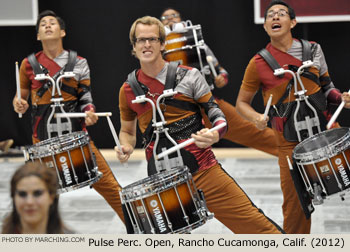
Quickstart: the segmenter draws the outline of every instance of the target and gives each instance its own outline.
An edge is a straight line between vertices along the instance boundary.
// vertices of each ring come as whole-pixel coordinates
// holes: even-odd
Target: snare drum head
[[[335,155],[345,150],[349,147],[350,143],[350,132],[349,128],[336,128],[327,130],[313,136],[303,141],[296,146],[293,152],[293,157],[298,160],[310,161],[314,161]]]
[[[166,171],[152,175],[144,179],[138,181],[127,186],[123,188],[121,194],[126,199],[135,199],[147,197],[166,190],[184,182],[188,180],[190,175],[189,171],[187,167],[177,167],[170,170],[171,171]]]
[[[30,159],[35,159],[49,156],[53,155],[85,145],[89,143],[90,139],[87,132],[83,131],[79,131],[48,139],[40,142],[34,145],[26,147],[26,151],[27,151]]]

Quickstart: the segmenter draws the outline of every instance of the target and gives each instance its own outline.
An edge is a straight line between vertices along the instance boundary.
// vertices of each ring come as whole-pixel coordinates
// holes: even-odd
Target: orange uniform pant
[[[119,191],[121,188],[118,182],[114,176],[109,166],[104,158],[100,152],[96,147],[92,141],[90,141],[91,148],[96,157],[96,161],[99,171],[103,173],[103,176],[97,182],[92,185],[95,190],[101,195],[114,210],[118,215],[120,219],[124,222],[124,217],[122,209],[122,206],[120,198]]]
[[[278,151],[274,133],[271,128],[267,128],[261,131],[252,123],[246,120],[239,115],[234,106],[227,102],[221,99],[215,99],[226,118],[228,125],[228,130],[223,138],[233,142],[265,152],[278,157]],[[204,119],[206,128],[211,128],[211,124],[208,118],[202,110],[202,115]]]
[[[283,133],[275,131],[276,136],[278,141],[279,154],[278,159],[279,157],[280,175],[281,187],[283,194],[283,203],[282,207],[284,219],[283,227],[286,233],[291,234],[309,234],[311,227],[311,219],[306,219],[305,215],[299,201],[298,197],[290,171],[286,157],[287,155],[291,159],[293,150],[298,143],[299,142],[287,142],[283,136]]]
[[[222,223],[233,232],[239,234],[266,234],[270,233],[279,234],[284,232],[280,227],[267,217],[264,214],[261,210],[257,208],[235,181],[223,170],[219,164],[218,164],[210,168],[193,174],[193,178],[197,188],[203,190],[207,206],[210,212],[214,213],[215,218]]]

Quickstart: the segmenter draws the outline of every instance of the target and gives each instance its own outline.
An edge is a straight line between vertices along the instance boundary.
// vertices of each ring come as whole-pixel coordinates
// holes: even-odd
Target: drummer
[[[190,168],[195,183],[198,188],[203,190],[209,211],[213,212],[216,218],[235,233],[279,233],[283,232],[280,227],[263,214],[261,210],[257,208],[235,181],[225,171],[217,161],[210,146],[218,141],[225,134],[227,127],[209,133],[202,123],[202,119],[198,106],[204,108],[212,125],[216,126],[226,122],[224,115],[213,98],[208,85],[203,77],[197,69],[181,66],[172,68],[161,56],[165,46],[165,32],[163,24],[155,17],[146,16],[136,20],[131,27],[129,39],[133,49],[133,53],[140,63],[141,68],[136,71],[137,82],[130,79],[121,87],[119,95],[119,103],[121,127],[120,132],[120,140],[122,151],[116,148],[118,159],[122,162],[126,162],[132,154],[136,144],[136,130],[138,125],[146,141],[146,157],[148,161],[149,175],[154,173],[154,157],[152,153],[154,145],[154,134],[148,129],[152,119],[152,108],[150,104],[134,104],[135,94],[130,85],[141,85],[137,83],[143,83],[143,89],[147,90],[145,96],[155,102],[163,91],[168,71],[175,70],[170,79],[177,77],[177,86],[173,88],[179,93],[169,102],[165,101],[166,108],[163,112],[169,131],[170,136],[178,142],[182,142],[192,137],[195,139],[195,143],[185,147],[181,155],[186,166]],[[169,142],[160,147],[166,147]],[[130,227],[127,232],[132,232]],[[169,84],[175,85],[175,81]],[[181,104],[181,109],[177,106]]]
[[[254,124],[244,119],[237,113],[236,109],[233,105],[221,98],[218,89],[222,88],[228,84],[229,76],[227,72],[220,64],[210,48],[204,43],[205,52],[207,56],[211,56],[217,72],[217,76],[213,83],[213,78],[205,78],[209,84],[213,89],[212,92],[216,100],[224,114],[228,123],[228,130],[223,138],[232,142],[263,151],[278,157],[277,145],[276,142],[272,140],[274,137],[273,129],[267,128],[261,131],[256,128]],[[173,25],[182,22],[181,15],[178,11],[172,8],[166,8],[163,12],[160,18],[163,24],[169,27],[170,31],[172,29]],[[205,113],[201,113],[204,119],[207,127],[210,127],[210,123]]]
[[[292,77],[289,73],[282,78],[274,76],[272,70],[264,59],[257,53],[250,61],[246,69],[241,88],[238,97],[236,106],[239,113],[248,120],[255,124],[258,129],[263,130],[266,128],[268,120],[271,120],[272,125],[279,148],[279,159],[281,183],[284,200],[283,204],[284,226],[284,230],[288,233],[310,233],[311,223],[310,213],[304,205],[305,215],[299,202],[298,197],[289,169],[286,156],[291,157],[294,147],[298,144],[298,140],[291,137],[291,133],[285,130],[286,123],[291,121],[292,113],[286,113],[288,107],[292,106],[295,100],[294,91],[294,83],[288,93],[287,85]],[[291,30],[295,27],[297,23],[295,13],[291,6],[282,1],[272,1],[267,7],[265,11],[265,16],[264,29],[270,38],[270,42],[266,47],[267,50],[278,63],[286,69],[301,66],[302,62],[302,45],[300,41],[293,38]],[[327,103],[339,104],[342,100],[346,102],[345,107],[350,109],[350,95],[346,93],[341,94],[334,86],[330,78],[325,58],[320,45],[311,41],[311,47],[313,58],[314,66],[310,67],[308,75],[317,76],[313,80],[302,75],[301,78],[310,99],[318,99],[320,107],[326,107]],[[264,120],[264,115],[257,112],[251,107],[251,101],[260,87],[262,87],[264,100],[265,105],[269,96],[273,94],[272,104],[276,106],[271,112],[273,116]],[[325,121],[330,118],[328,111],[321,111],[318,105],[314,107],[321,112],[319,114],[327,114]],[[281,99],[281,103],[277,102]]]
[[[21,101],[15,96],[13,100],[14,111],[24,114],[28,110],[29,106],[27,101],[30,95],[32,103],[32,126],[33,132],[32,139],[34,144],[49,138],[46,128],[47,121],[51,111],[50,106],[51,92],[51,88],[45,84],[34,79],[35,75],[32,66],[26,57],[20,67],[20,75]],[[36,26],[37,34],[37,38],[41,43],[43,50],[35,54],[34,58],[41,66],[43,70],[51,76],[53,76],[67,65],[70,53],[69,51],[64,49],[62,41],[66,34],[64,21],[52,11],[47,10],[40,13],[38,17]],[[99,118],[95,114],[95,107],[92,100],[90,84],[90,70],[86,59],[77,55],[73,60],[75,77],[63,80],[61,88],[62,97],[64,98],[64,110],[67,112],[85,112],[86,116],[85,121],[75,120],[71,119],[73,131],[78,131],[82,130],[86,131],[86,127],[95,124]],[[120,187],[111,170],[103,157],[92,141],[90,142],[92,150],[95,155],[99,171],[103,173],[102,178],[92,186],[96,191],[101,194],[122,220],[124,220],[120,202],[119,191]]]

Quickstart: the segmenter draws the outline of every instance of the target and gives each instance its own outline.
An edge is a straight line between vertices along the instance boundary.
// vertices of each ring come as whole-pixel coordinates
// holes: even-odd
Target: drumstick
[[[72,118],[86,117],[88,115],[85,113],[56,113],[55,116],[57,118],[67,117]],[[110,112],[99,112],[94,114],[100,117],[108,117],[112,115],[112,113]]]
[[[288,164],[290,170],[293,170],[293,166],[290,160],[288,154],[286,157]]]
[[[187,140],[165,151],[159,154],[156,158],[159,159],[176,151],[188,145],[193,143],[195,141],[194,138],[191,138]],[[209,128],[209,132],[211,132],[219,129],[225,126],[226,126],[226,122],[224,123],[222,123],[210,129]]]
[[[106,117],[112,134],[117,147],[118,147],[118,148],[122,154],[123,155],[124,155],[123,151],[116,132],[112,122],[109,116]],[[128,164],[127,163],[123,163],[124,167],[127,168],[128,168]]]
[[[273,95],[271,93],[267,103],[265,110],[263,119],[266,120],[268,112],[270,108],[272,100]]]
[[[343,108],[345,104],[345,103],[343,100],[331,118],[327,125],[327,129],[331,129],[330,128],[333,124],[337,118]],[[350,95],[350,90],[348,92]]]
[[[17,98],[20,103],[21,100],[21,94],[20,87],[19,74],[18,63],[16,60],[15,64],[15,68],[16,80],[17,94]],[[22,118],[22,113],[18,113],[19,118]]]
[[[206,58],[212,72],[215,78],[217,77],[217,74],[215,68],[213,64],[213,60],[212,56],[207,56]]]

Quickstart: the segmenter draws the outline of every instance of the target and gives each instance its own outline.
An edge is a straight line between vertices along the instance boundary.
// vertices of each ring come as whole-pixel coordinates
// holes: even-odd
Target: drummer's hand
[[[254,122],[254,123],[259,130],[263,130],[267,127],[267,123],[269,120],[269,116],[266,117],[266,120],[264,120],[264,115],[262,114],[258,114]]]
[[[347,92],[343,92],[342,95],[342,101],[343,101],[345,102],[344,107],[348,109],[350,108],[350,94]]]
[[[197,134],[191,134],[191,137],[194,138],[195,142],[194,143],[200,148],[206,148],[219,141],[219,135],[218,131],[214,131],[210,132],[208,128],[204,128],[196,133]]]
[[[18,97],[16,97],[13,99],[13,103],[14,111],[18,113],[24,114],[27,110],[29,107],[29,106],[28,102],[24,99],[22,97],[19,101]]]
[[[134,148],[131,146],[130,145],[126,146],[122,145],[121,147],[123,152],[121,152],[119,148],[117,147],[119,146],[115,146],[115,148],[114,148],[117,154],[117,157],[120,162],[123,163],[127,162],[130,156],[133,152]]]
[[[95,113],[93,108],[89,109],[91,110],[84,112],[86,113],[85,122],[86,126],[90,126],[95,124],[97,122],[98,118],[98,117]]]
[[[225,79],[223,75],[221,74],[219,75],[215,78],[215,85],[217,88],[221,88],[225,86],[227,84]]]

